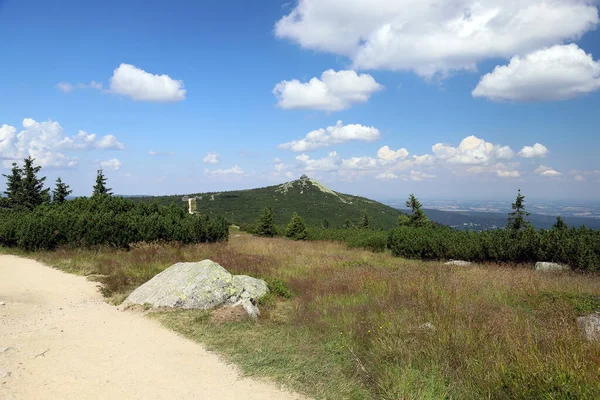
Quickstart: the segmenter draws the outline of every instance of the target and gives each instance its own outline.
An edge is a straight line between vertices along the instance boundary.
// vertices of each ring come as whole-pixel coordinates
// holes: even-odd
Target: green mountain
[[[174,196],[140,197],[133,200],[140,201],[157,202],[163,204],[177,204],[187,209],[189,198],[195,199],[197,213],[212,215],[222,215],[231,223],[242,226],[246,226],[254,223],[263,208],[269,206],[274,210],[276,223],[283,226],[289,222],[294,212],[298,212],[308,225],[315,227],[320,226],[326,218],[331,227],[342,227],[347,219],[356,224],[360,221],[363,211],[366,212],[375,227],[391,228],[397,226],[397,217],[402,213],[393,208],[369,199],[335,192],[316,181],[303,175],[301,179],[275,186],[246,190],[222,192],[214,192],[193,194],[189,196]]]

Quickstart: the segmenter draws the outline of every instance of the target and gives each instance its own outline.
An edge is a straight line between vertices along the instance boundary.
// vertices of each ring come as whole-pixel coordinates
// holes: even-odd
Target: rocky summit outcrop
[[[535,271],[549,272],[558,271],[570,271],[571,269],[569,266],[556,263],[548,262],[537,262],[535,266]]]
[[[595,341],[600,341],[600,314],[597,313],[586,316],[577,318],[578,325],[582,332],[586,340]]]
[[[217,263],[210,260],[205,260],[200,262],[174,264],[132,292],[124,302],[123,306],[136,305],[149,305],[155,308],[199,309],[205,310],[229,306],[242,306],[250,317],[256,318],[260,313],[256,305],[260,297],[264,296],[269,291],[265,281],[247,276],[234,276]]]

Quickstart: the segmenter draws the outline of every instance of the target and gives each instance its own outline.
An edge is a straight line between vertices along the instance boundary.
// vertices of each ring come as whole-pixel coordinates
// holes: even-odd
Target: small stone
[[[7,304],[3,301],[0,301],[0,306],[3,306]]]
[[[464,266],[468,266],[472,265],[472,263],[467,261],[461,260],[451,260],[443,264],[446,265]]]
[[[577,318],[577,323],[583,334],[585,339],[589,341],[600,341],[600,313],[590,315]]]
[[[432,332],[436,330],[436,326],[429,322],[428,322],[418,327],[423,330],[432,331]]]
[[[567,265],[557,264],[559,263],[545,262],[537,262],[535,266],[535,271],[547,272],[564,271],[570,271],[571,267]]]
[[[12,349],[10,348],[12,347],[4,347],[0,348],[0,354],[2,354],[7,352]]]
[[[9,371],[0,371],[0,379],[2,379],[10,377],[12,373]]]

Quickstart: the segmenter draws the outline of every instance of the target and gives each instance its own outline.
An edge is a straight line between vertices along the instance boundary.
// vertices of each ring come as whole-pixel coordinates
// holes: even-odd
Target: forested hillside
[[[289,222],[294,212],[298,212],[309,226],[316,227],[327,223],[333,228],[345,226],[347,218],[351,224],[358,224],[364,211],[369,217],[374,227],[390,228],[397,226],[397,217],[402,213],[393,208],[369,199],[335,192],[316,181],[304,176],[300,179],[280,185],[241,191],[216,192],[193,194],[188,197],[196,198],[196,211],[202,214],[223,216],[233,224],[244,225],[253,224],[260,213],[265,207],[271,207],[274,211],[276,225],[283,225]],[[161,204],[178,204],[182,207],[187,207],[188,203],[180,196],[139,197],[134,200],[149,202],[155,201]]]

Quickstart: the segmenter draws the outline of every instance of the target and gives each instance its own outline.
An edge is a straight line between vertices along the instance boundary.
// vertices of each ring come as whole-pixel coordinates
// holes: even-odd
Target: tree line
[[[577,228],[569,227],[559,215],[552,229],[535,230],[527,219],[528,213],[525,206],[525,197],[519,190],[507,218],[506,228],[479,232],[470,232],[460,231],[431,222],[425,213],[419,200],[412,193],[405,203],[410,212],[399,216],[397,227],[389,231],[373,228],[369,215],[365,211],[360,219],[355,223],[347,219],[342,228],[331,228],[325,219],[320,229],[308,229],[301,217],[296,212],[286,228],[282,233],[274,223],[273,210],[269,208],[264,209],[256,222],[253,232],[260,236],[271,237],[282,234],[289,238],[297,240],[326,240],[343,241],[351,247],[365,248],[374,251],[382,251],[389,250],[394,256],[426,260],[439,260],[458,259],[477,262],[499,262],[526,263],[540,261],[550,261],[568,264],[574,268],[586,270],[600,270],[600,232],[583,227]]]
[[[98,170],[92,196],[87,198],[83,196],[69,201],[68,197],[72,192],[69,186],[58,177],[53,191],[43,186],[47,178],[39,176],[42,167],[34,165],[34,158],[28,157],[21,168],[14,163],[10,174],[6,175],[6,197],[1,198],[0,211],[0,246],[18,247],[28,251],[53,249],[61,246],[86,247],[106,245],[127,249],[132,243],[162,241],[177,242],[186,244],[223,241],[228,240],[229,228],[227,221],[220,217],[212,218],[200,215],[192,215],[173,205],[168,207],[156,204],[137,203],[121,197],[113,196],[102,170]]]

